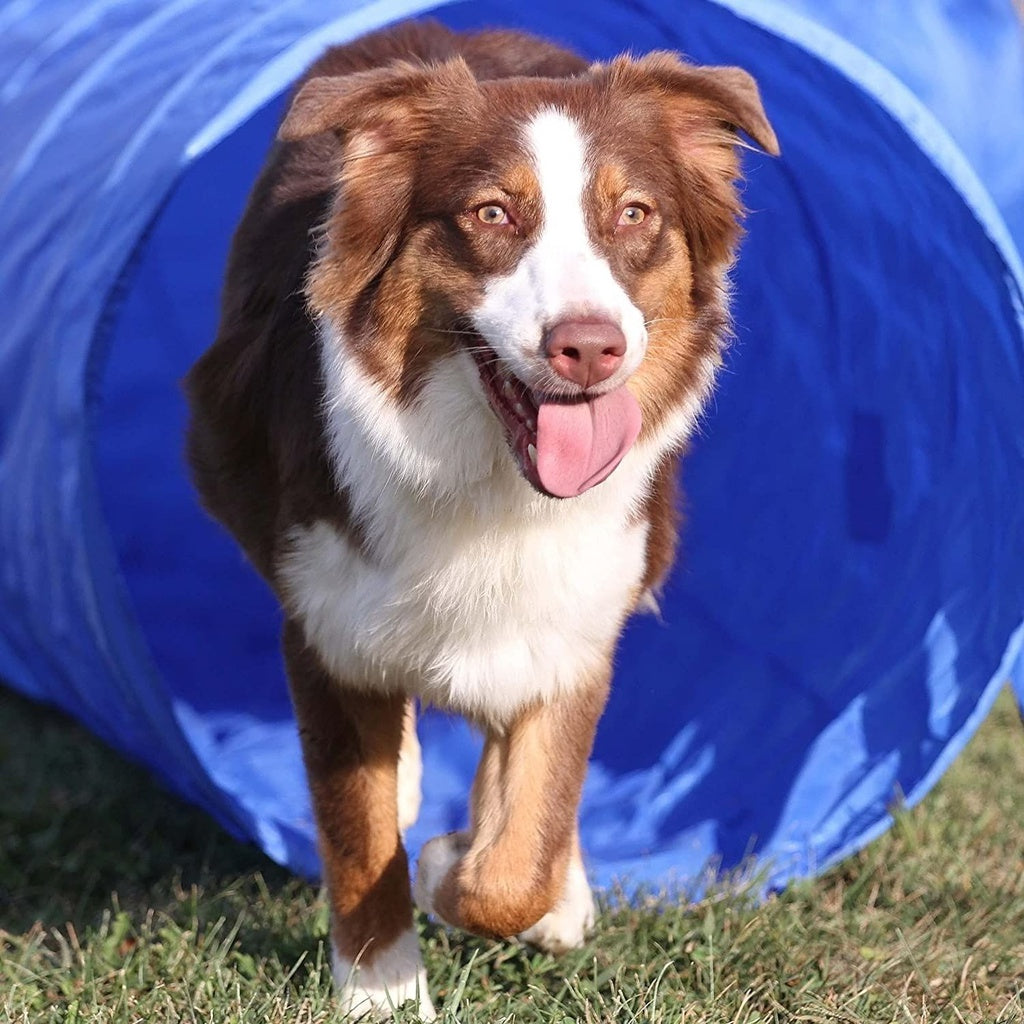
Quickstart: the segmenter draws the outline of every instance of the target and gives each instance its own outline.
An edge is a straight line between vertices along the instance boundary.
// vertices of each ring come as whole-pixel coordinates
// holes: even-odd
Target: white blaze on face
[[[524,382],[532,386],[544,373],[543,341],[545,330],[565,320],[603,318],[619,326],[628,344],[622,364],[608,383],[607,390],[624,382],[638,367],[646,349],[646,333],[642,315],[615,278],[606,260],[597,253],[588,234],[584,205],[585,192],[592,177],[585,140],[577,123],[567,113],[547,108],[536,115],[525,127],[525,141],[539,185],[544,214],[538,238],[512,273],[488,282],[482,303],[473,314],[474,325],[486,341],[510,365]]]

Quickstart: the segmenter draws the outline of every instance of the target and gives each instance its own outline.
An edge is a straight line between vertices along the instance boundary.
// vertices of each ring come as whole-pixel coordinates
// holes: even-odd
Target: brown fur
[[[283,647],[317,824],[324,879],[330,892],[334,946],[343,957],[368,963],[413,924],[406,855],[398,834],[397,767],[402,738],[406,702],[402,696],[380,697],[357,692],[330,676],[304,641],[301,628],[289,621],[284,628]]]
[[[325,316],[344,326],[362,366],[400,402],[412,402],[428,365],[461,345],[485,275],[511,270],[539,226],[538,184],[514,147],[512,127],[544,103],[565,108],[595,139],[603,160],[588,217],[593,239],[648,322],[649,354],[629,385],[640,399],[648,435],[695,386],[702,359],[718,352],[726,319],[720,284],[739,237],[734,126],[773,153],[778,148],[750,77],[737,69],[695,69],[666,54],[597,66],[541,41],[502,31],[462,37],[428,22],[386,30],[329,52],[305,74],[234,238],[216,341],[186,378],[192,412],[187,452],[203,503],[233,533],[258,570],[284,596],[274,568],[289,529],[326,519],[371,561],[376,556],[326,458],[315,318]],[[403,741],[404,697],[370,696],[329,675],[294,621],[286,623],[283,643],[330,895],[335,942],[341,956],[369,963],[412,923],[407,865],[397,826],[396,766]],[[610,673],[606,672],[571,695],[525,711],[502,730],[490,729],[473,791],[471,828],[463,840],[464,853],[435,896],[445,919],[486,935],[512,935],[535,923],[557,901],[571,859],[579,856],[574,814]],[[676,533],[674,462],[664,460],[639,513],[650,523],[644,588],[657,588],[673,562]],[[513,230],[484,229],[471,210],[497,198],[517,212]],[[651,213],[638,228],[616,226],[618,213],[628,203],[648,203]]]

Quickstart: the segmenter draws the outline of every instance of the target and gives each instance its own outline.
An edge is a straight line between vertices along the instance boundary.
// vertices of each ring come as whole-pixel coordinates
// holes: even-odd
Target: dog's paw
[[[415,931],[409,930],[402,934],[393,945],[380,951],[368,963],[350,961],[332,952],[332,972],[336,988],[339,1008],[344,1016],[353,1021],[384,1021],[393,1019],[393,1010],[410,1000],[414,1002],[421,1021],[434,1021],[436,1014],[428,992],[426,977]]]
[[[438,887],[451,869],[465,853],[469,845],[469,839],[466,833],[452,832],[447,834],[435,837],[423,845],[419,856],[414,891],[414,899],[418,908],[426,914],[439,918],[434,903],[434,896]]]
[[[596,910],[594,899],[583,868],[577,859],[570,863],[564,892],[558,903],[534,925],[519,934],[518,938],[552,954],[562,954],[583,945],[595,922]]]

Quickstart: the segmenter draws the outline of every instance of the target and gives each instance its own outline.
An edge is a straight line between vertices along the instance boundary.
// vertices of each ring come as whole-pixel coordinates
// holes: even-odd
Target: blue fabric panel
[[[780,162],[747,153],[749,232],[737,274],[737,337],[721,387],[685,472],[688,527],[660,619],[637,619],[625,637],[583,801],[582,830],[596,880],[688,881],[756,852],[771,884],[821,868],[883,830],[893,798],[920,799],[972,732],[1020,655],[1024,604],[1024,403],[1019,262],[991,200],[944,131],[874,63],[822,28],[812,31],[782,3],[563,0],[540,6],[488,0],[438,10],[451,26],[521,25],[601,58],[629,49],[678,48],[705,62],[742,64],[758,75],[784,150]],[[279,93],[323,45],[417,10],[416,2],[91,2],[0,5],[0,238],[0,295],[11,315],[0,346],[0,674],[19,689],[61,705],[282,862],[315,874],[312,824],[277,646],[279,616],[270,597],[224,534],[199,513],[182,465],[180,376],[212,338],[221,270],[232,230],[280,109]],[[1018,53],[992,5],[911,3],[876,32],[854,26],[843,0],[830,0],[816,16],[885,60],[956,134],[970,122],[948,113],[957,88],[980,103],[985,64],[1012,69],[990,91],[1009,96]],[[461,723],[433,715],[424,722],[427,800],[409,845],[461,823],[478,742]],[[960,140],[1010,217],[1014,193],[993,178],[1001,151],[982,126]],[[937,67],[951,82],[928,88]]]
[[[0,293],[7,316],[0,353],[0,590],[5,616],[0,642],[0,676],[27,693],[57,703],[125,752],[147,763],[183,794],[202,802],[234,830],[254,835],[254,822],[210,778],[177,725],[171,701],[129,600],[97,492],[93,470],[92,421],[112,292],[135,252],[144,249],[147,228],[189,158],[189,142],[266,67],[310,32],[361,8],[331,0],[241,0],[230,4],[180,0],[92,0],[83,5],[11,2],[0,5],[0,81],[7,84],[0,96],[0,238]]]
[[[943,125],[962,150],[998,206],[1019,248],[1024,248],[1024,94],[1024,20],[1012,0],[900,0],[898,20],[893,18],[893,5],[887,0],[758,0],[763,15],[774,7],[784,19],[796,12],[821,25],[863,50],[908,86]]]

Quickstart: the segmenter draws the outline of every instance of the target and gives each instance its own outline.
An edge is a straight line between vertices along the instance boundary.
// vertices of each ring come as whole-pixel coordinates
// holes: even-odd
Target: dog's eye
[[[617,226],[635,226],[640,224],[647,218],[647,210],[642,206],[635,204],[631,204],[626,206],[621,212],[618,219]]]
[[[484,224],[496,226],[510,224],[511,220],[505,208],[498,204],[487,204],[480,207],[476,210],[476,216]]]

